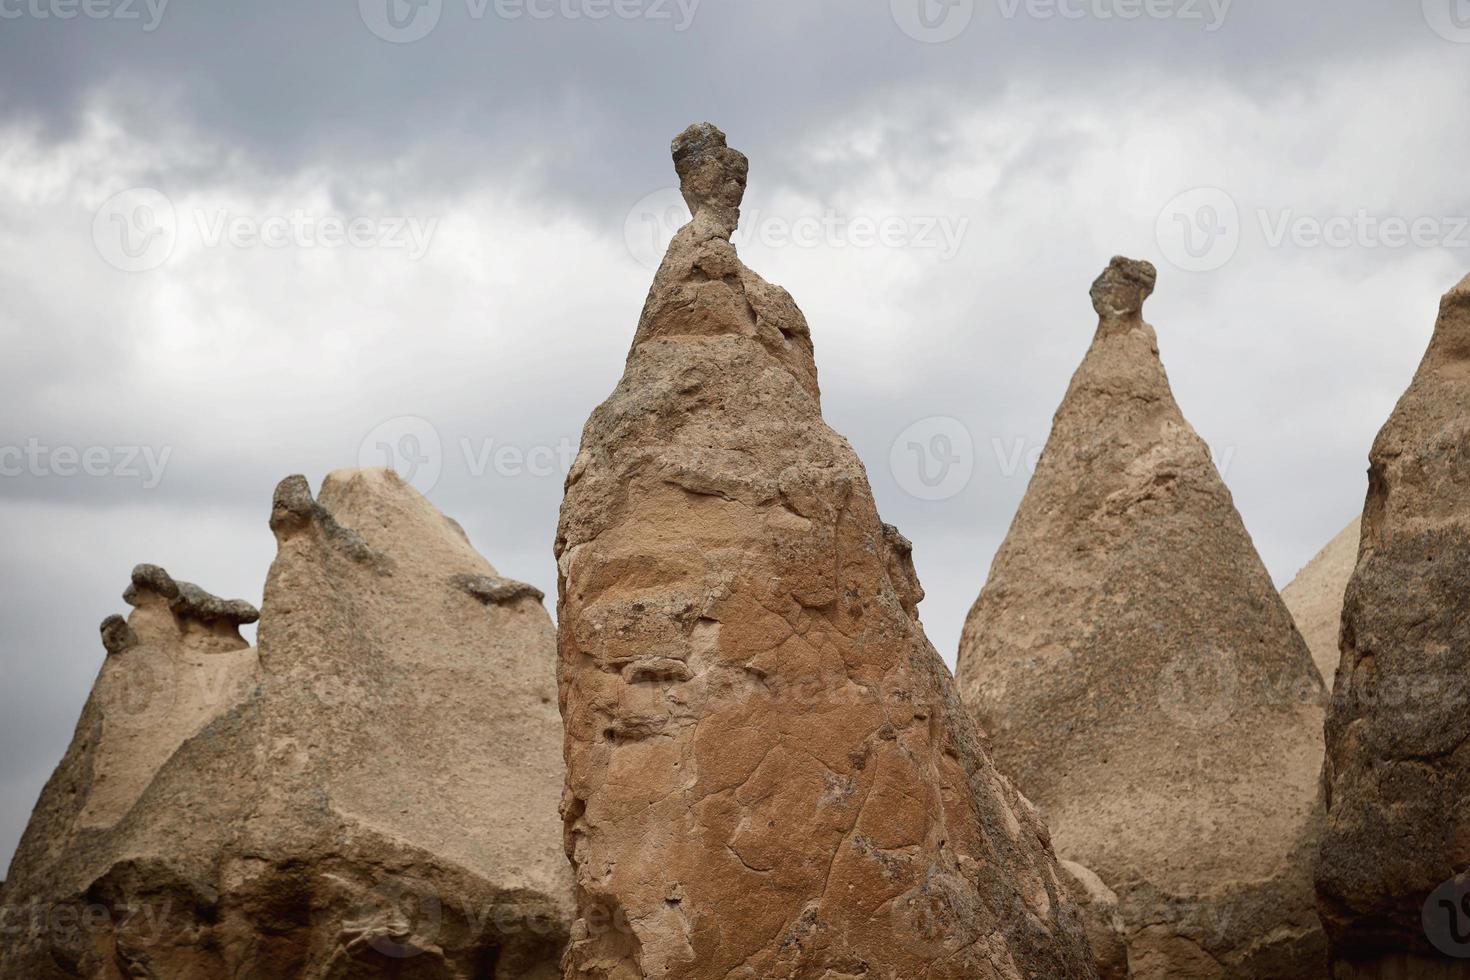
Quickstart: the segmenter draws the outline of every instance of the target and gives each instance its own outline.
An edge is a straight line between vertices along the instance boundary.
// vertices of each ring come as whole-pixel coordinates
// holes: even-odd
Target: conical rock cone
[[[1340,659],[1339,638],[1345,590],[1355,567],[1361,532],[1361,521],[1355,518],[1316,555],[1280,593],[1308,646],[1326,686],[1330,691]]]
[[[1470,305],[1470,276],[1443,297],[1433,337],[1415,377],[1372,446],[1359,556],[1343,604],[1340,665],[1326,726],[1328,817],[1317,881],[1336,968],[1342,977],[1470,978],[1470,613]]]
[[[957,673],[963,695],[989,739],[996,764],[1043,810],[1059,857],[1083,866],[1114,892],[1133,977],[1309,978],[1322,975],[1325,951],[1311,896],[1310,863],[1320,817],[1322,686],[1307,650],[1246,532],[1205,445],[1184,419],[1172,395],[1143,306],[1156,281],[1151,264],[1117,258],[1091,289],[1099,323],[1094,341],[1069,385],[1032,481],[962,634]]]
[[[849,445],[822,421],[811,334],[790,296],[744,267],[731,244],[748,165],[707,123],[682,133],[672,149],[694,220],[677,234],[654,281],[620,385],[589,421],[568,483],[558,538],[560,679],[568,774],[563,810],[579,900],[565,977],[581,980],[780,980],[1093,977],[1080,923],[1033,810],[990,765],[941,661],[925,637],[915,609],[922,596],[903,537],[879,520],[863,467]]]

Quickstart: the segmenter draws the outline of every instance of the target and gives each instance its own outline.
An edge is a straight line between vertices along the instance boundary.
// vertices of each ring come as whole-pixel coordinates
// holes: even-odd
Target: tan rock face
[[[1092,872],[1115,896],[1133,977],[1308,978],[1324,974],[1324,941],[1313,910],[1309,867],[1320,819],[1322,686],[1308,652],[1260,561],[1204,444],[1181,416],[1160,361],[1155,333],[1140,313],[1156,277],[1149,264],[1116,258],[1091,290],[1100,321],[1094,341],[1066,394],[1032,481],[963,633],[957,671],[961,691],[989,739],[996,765],[1039,805],[1050,827],[1058,856]]]
[[[1327,687],[1331,689],[1340,658],[1339,637],[1345,590],[1356,564],[1361,531],[1361,521],[1355,519],[1305,566],[1281,594],[1308,646]]]
[[[1470,875],[1470,545],[1470,281],[1469,277],[1443,298],[1433,339],[1413,381],[1373,444],[1359,558],[1346,594],[1342,622],[1342,658],[1327,723],[1328,820],[1317,878],[1322,918],[1328,929],[1337,968],[1343,976],[1470,977]]]
[[[349,471],[329,476],[317,501],[299,476],[280,484],[270,520],[280,548],[266,587],[257,651],[241,641],[236,626],[254,617],[248,605],[224,602],[142,565],[126,598],[137,608],[126,623],[114,616],[102,628],[109,655],[68,755],[48,786],[10,870],[5,903],[25,928],[18,941],[0,952],[0,976],[125,978],[547,978],[557,976],[572,895],[555,813],[561,773],[553,671],[553,628],[535,590],[502,578],[471,547],[460,529],[389,471]]]
[[[907,980],[934,978],[1093,976],[1081,928],[1035,813],[991,767],[916,614],[921,594],[903,537],[879,520],[863,468],[850,447],[821,418],[811,335],[791,297],[744,267],[730,242],[745,181],[746,161],[707,123],[677,138],[673,153],[694,218],[676,237],[649,293],[622,382],[590,419],[568,484],[557,543],[560,573],[560,680],[569,776],[562,810],[577,882],[578,915],[566,964],[567,978]]]

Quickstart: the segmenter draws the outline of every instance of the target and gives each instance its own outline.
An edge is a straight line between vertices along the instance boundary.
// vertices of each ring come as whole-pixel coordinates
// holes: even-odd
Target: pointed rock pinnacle
[[[748,160],[745,155],[727,146],[726,134],[708,122],[691,125],[672,141],[673,160],[681,182],[681,192],[696,221],[704,214],[715,221],[722,230],[722,237],[728,238],[738,225],[740,205],[745,191],[748,174]]]
[[[1157,276],[1155,267],[1149,262],[1115,256],[1093,284],[1090,293],[1094,308],[1102,319],[1121,319],[1141,316],[1143,304],[1154,290]]]

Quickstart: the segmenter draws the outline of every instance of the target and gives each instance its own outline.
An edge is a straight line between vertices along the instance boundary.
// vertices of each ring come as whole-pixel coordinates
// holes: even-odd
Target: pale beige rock
[[[1331,690],[1340,658],[1339,639],[1344,593],[1356,563],[1361,529],[1360,520],[1356,518],[1312,559],[1282,591],[1281,595],[1306,642],[1327,688]]]
[[[1317,876],[1320,911],[1332,943],[1336,973],[1342,978],[1470,978],[1470,840],[1470,509],[1470,283],[1469,276],[1444,296],[1432,340],[1416,375],[1372,446],[1359,557],[1346,593],[1342,620],[1342,658],[1326,726],[1328,815]]]
[[[270,520],[280,548],[265,590],[257,653],[234,629],[249,607],[222,602],[145,565],[134,574],[132,618],[104,623],[107,660],[67,757],[46,789],[6,880],[6,903],[26,926],[0,955],[0,978],[135,977],[250,980],[282,978],[547,978],[557,976],[572,897],[555,808],[562,778],[554,687],[554,630],[534,590],[500,578],[455,525],[390,471],[346,471],[328,476],[318,503],[299,476],[280,484]]]
[[[568,481],[557,544],[560,574],[560,677],[568,772],[563,812],[578,888],[578,911],[565,976],[579,980],[807,980],[1093,977],[1083,932],[1036,814],[987,761],[946,669],[923,634],[908,541],[879,520],[863,467],[849,445],[822,421],[811,333],[790,296],[744,267],[731,244],[747,163],[706,123],[676,138],[673,153],[694,217],[675,237],[649,295],[621,383],[590,420]]]
[[[962,634],[957,673],[962,693],[987,734],[995,762],[1046,815],[1058,856],[1091,870],[1117,897],[1131,973],[1137,978],[1310,978],[1325,975],[1324,940],[1313,910],[1310,867],[1321,815],[1319,788],[1323,687],[1309,655],[1263,566],[1202,441],[1181,416],[1160,361],[1155,332],[1141,317],[1156,276],[1150,264],[1115,258],[1091,290],[1099,321],[1095,337],[1063,400],[1033,479]]]

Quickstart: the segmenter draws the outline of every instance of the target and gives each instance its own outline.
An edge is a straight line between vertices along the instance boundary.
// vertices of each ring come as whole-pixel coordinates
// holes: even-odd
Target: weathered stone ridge
[[[748,164],[706,123],[676,138],[672,150],[694,218],[674,239],[647,299],[622,381],[589,421],[568,484],[558,536],[561,705],[566,728],[565,842],[576,873],[578,914],[565,964],[565,977],[586,980],[677,977],[683,980],[1059,978],[1094,977],[1082,927],[1034,810],[990,765],[949,677],[916,618],[921,593],[903,536],[879,520],[863,468],[849,445],[822,421],[810,330],[790,296],[744,267],[731,244]]]
[[[302,477],[287,478],[276,491],[271,516],[279,551],[266,585],[256,650],[239,637],[238,625],[256,619],[252,606],[215,598],[153,566],[139,566],[127,594],[134,613],[104,622],[105,663],[71,748],[43,795],[6,882],[6,903],[26,928],[0,951],[0,977],[35,979],[144,977],[228,980],[512,977],[539,980],[557,976],[573,898],[555,810],[562,778],[554,672],[554,630],[535,590],[503,578],[471,547],[462,530],[389,471],[343,471],[329,476],[317,501]],[[58,928],[86,916],[89,928]]]
[[[1465,598],[1470,594],[1470,281],[1469,276],[1444,296],[1431,342],[1415,376],[1373,444],[1358,560],[1343,602],[1340,666],[1326,725],[1328,816],[1317,877],[1321,915],[1331,940],[1335,967],[1344,977],[1470,977],[1470,941],[1462,941],[1466,917],[1458,911],[1453,931],[1439,904],[1470,893],[1470,619]]]
[[[1206,445],[1187,424],[1171,393],[1154,332],[1141,313],[1157,277],[1150,263],[1115,257],[1090,290],[1098,322],[1093,342],[1067,389],[1030,485],[962,634],[957,673],[961,692],[987,734],[996,764],[1044,813],[1057,851],[1092,895],[1090,924],[1102,972],[1123,975],[1117,956],[1104,963],[1101,936],[1112,930],[1126,946],[1126,969],[1139,978],[1193,977],[1300,980],[1325,974],[1324,938],[1314,915],[1310,867],[1321,815],[1319,788],[1323,687],[1307,651],[1250,540]]]

